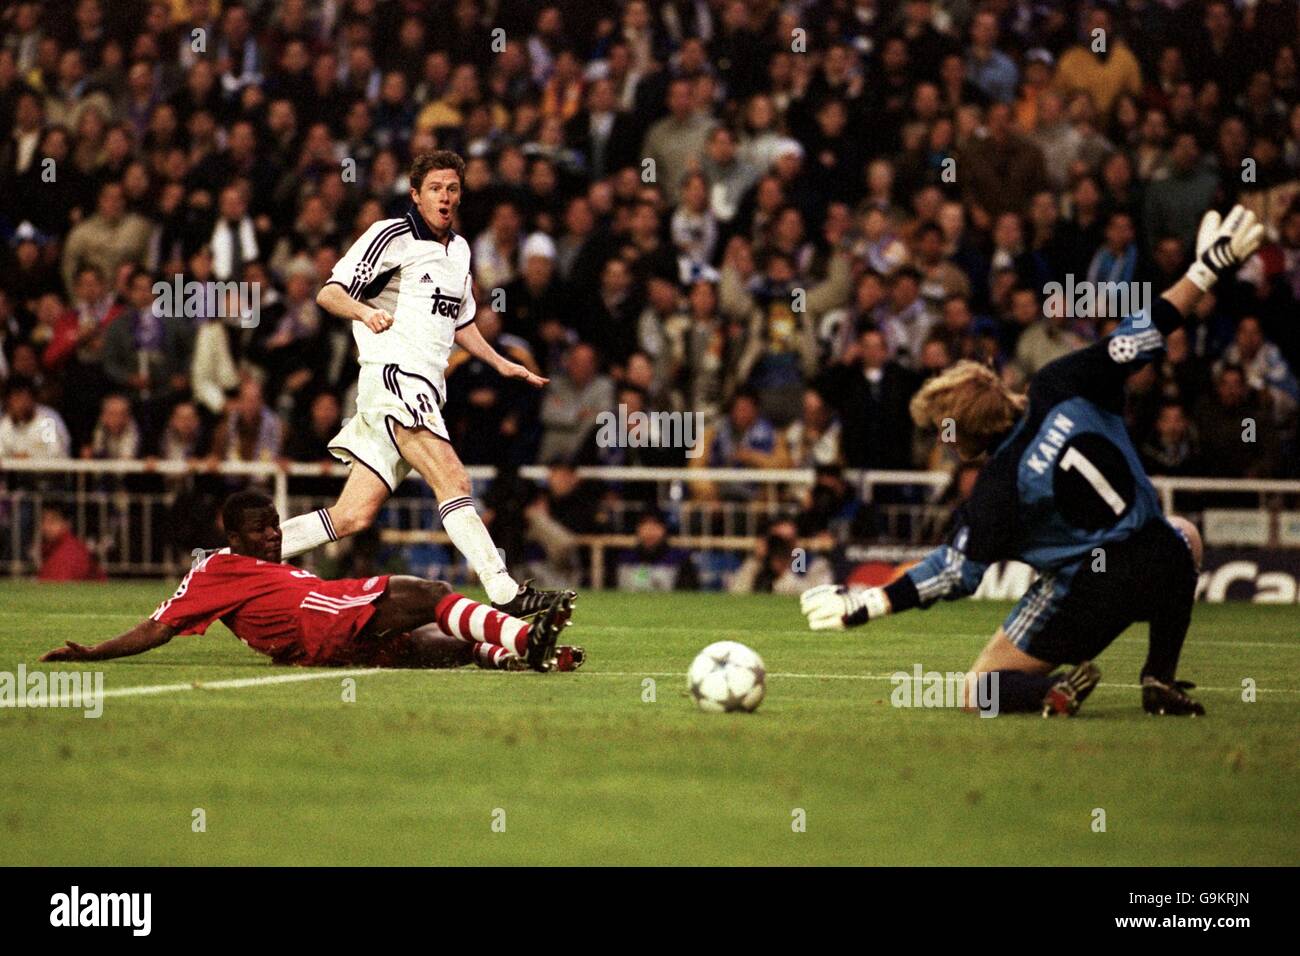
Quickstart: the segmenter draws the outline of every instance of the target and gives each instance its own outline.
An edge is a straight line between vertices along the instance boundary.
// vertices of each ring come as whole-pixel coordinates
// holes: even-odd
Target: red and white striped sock
[[[508,662],[517,656],[501,645],[482,643],[477,643],[473,649],[474,660],[480,668],[504,670],[508,668]]]
[[[475,602],[457,593],[452,593],[441,600],[436,608],[436,619],[443,632],[464,641],[500,645],[510,652],[521,657],[526,655],[529,624],[498,611],[489,606]]]

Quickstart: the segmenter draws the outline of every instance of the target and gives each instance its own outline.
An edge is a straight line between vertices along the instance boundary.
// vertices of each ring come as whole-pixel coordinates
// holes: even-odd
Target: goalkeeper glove
[[[1203,292],[1208,291],[1222,275],[1237,268],[1249,258],[1261,244],[1265,228],[1249,210],[1237,204],[1223,220],[1214,209],[1206,213],[1198,229],[1196,259],[1185,275]]]
[[[882,588],[871,588],[864,591],[851,592],[843,585],[820,585],[804,592],[801,596],[801,612],[806,615],[811,630],[840,630],[865,624],[871,619],[884,616],[890,613],[889,601]]]

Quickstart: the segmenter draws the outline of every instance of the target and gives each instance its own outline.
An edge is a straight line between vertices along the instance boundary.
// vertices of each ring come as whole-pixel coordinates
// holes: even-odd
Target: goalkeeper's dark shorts
[[[1055,663],[1074,663],[1095,658],[1134,622],[1149,622],[1152,628],[1178,629],[1180,639],[1189,624],[1198,576],[1188,541],[1164,519],[1159,517],[1122,542],[1104,546],[1104,565],[1090,556],[1072,573],[1045,573],[1036,580],[1004,621],[1003,628],[1014,646],[1038,659]]]

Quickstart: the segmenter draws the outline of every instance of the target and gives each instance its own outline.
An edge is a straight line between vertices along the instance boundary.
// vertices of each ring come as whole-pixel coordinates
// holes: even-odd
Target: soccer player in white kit
[[[361,364],[356,413],[328,445],[332,455],[353,466],[334,506],[291,518],[282,524],[284,560],[370,527],[385,501],[414,467],[435,492],[443,528],[474,569],[495,607],[515,617],[530,617],[548,606],[559,592],[519,585],[511,576],[474,506],[468,474],[451,444],[441,413],[446,397],[445,370],[454,343],[509,378],[520,378],[539,389],[550,381],[501,356],[482,337],[476,326],[468,241],[451,228],[460,201],[465,163],[455,152],[441,150],[416,156],[410,171],[412,208],[402,218],[381,220],[365,231],[340,260],[316,300],[327,311],[351,321]]]

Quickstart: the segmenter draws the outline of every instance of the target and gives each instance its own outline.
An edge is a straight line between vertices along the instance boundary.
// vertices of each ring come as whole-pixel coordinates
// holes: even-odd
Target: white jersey
[[[446,245],[438,241],[415,206],[402,218],[380,220],[365,231],[335,266],[328,281],[342,286],[352,298],[391,313],[395,322],[383,333],[374,333],[361,322],[351,323],[363,370],[366,365],[393,365],[410,374],[427,377],[437,390],[440,405],[446,400],[445,373],[456,331],[473,322],[476,310],[470,275],[471,248],[464,238],[452,231]]]

